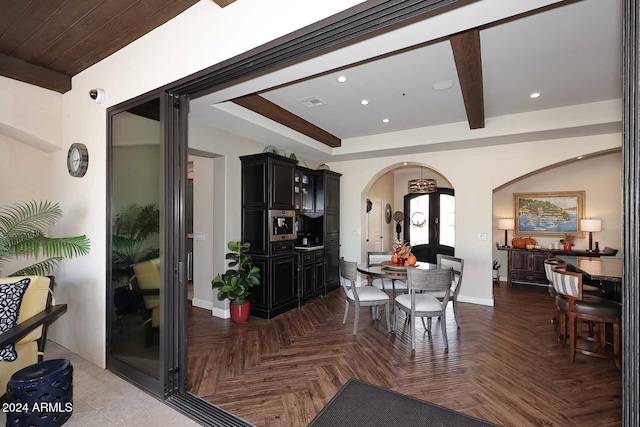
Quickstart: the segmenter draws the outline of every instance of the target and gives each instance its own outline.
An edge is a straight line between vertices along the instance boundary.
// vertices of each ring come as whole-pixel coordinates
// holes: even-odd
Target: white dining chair
[[[349,306],[354,305],[355,313],[353,335],[356,335],[358,327],[360,308],[364,306],[369,307],[385,306],[387,331],[391,332],[389,317],[389,295],[383,291],[372,286],[365,286],[357,271],[357,266],[356,262],[345,261],[344,258],[340,258],[339,269],[340,267],[340,281],[346,297],[344,318],[342,323],[345,324],[348,314]],[[377,317],[372,308],[372,315],[376,321]]]

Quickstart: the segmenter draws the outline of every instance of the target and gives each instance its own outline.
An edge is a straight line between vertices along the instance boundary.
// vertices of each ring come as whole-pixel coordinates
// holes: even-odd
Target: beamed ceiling
[[[63,93],[71,90],[71,77],[103,59],[173,18],[199,1],[197,0],[0,0],[0,75]],[[236,0],[213,0],[222,8]]]

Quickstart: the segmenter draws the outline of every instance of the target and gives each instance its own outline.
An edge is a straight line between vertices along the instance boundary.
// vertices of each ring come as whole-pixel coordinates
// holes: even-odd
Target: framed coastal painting
[[[514,193],[514,201],[515,235],[562,237],[568,233],[573,234],[579,237],[585,237],[580,229],[580,219],[584,218],[584,207],[585,191],[565,191],[563,192],[519,193]]]

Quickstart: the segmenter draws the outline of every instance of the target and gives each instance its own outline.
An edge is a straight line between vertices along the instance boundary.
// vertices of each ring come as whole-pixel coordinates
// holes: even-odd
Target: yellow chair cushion
[[[19,277],[4,277],[0,278],[0,287],[4,284],[16,282],[25,278],[32,279],[24,294],[20,308],[20,312],[18,320],[19,324],[46,309],[46,304],[49,293],[50,278],[43,276],[23,276]],[[16,343],[17,345],[28,343],[37,340],[42,337],[43,326],[35,329]]]
[[[142,262],[133,266],[134,273],[137,280],[138,285],[141,290],[152,289],[160,289],[160,258],[156,258]],[[160,295],[152,295],[150,296],[143,296],[143,301],[147,310],[152,310],[155,308],[160,306]]]

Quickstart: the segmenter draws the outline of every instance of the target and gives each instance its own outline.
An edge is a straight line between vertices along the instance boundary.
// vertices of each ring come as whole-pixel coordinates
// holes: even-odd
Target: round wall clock
[[[388,225],[391,221],[392,216],[392,212],[390,204],[386,204],[385,211],[385,220]]]
[[[89,158],[88,151],[85,145],[80,143],[75,143],[70,146],[67,157],[67,166],[69,174],[74,177],[83,177],[86,173],[88,166]]]

